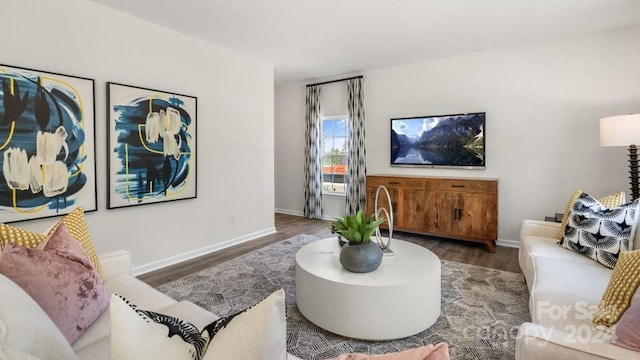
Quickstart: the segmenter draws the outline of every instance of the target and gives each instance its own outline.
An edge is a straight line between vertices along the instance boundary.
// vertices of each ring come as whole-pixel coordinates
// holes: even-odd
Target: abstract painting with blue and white
[[[195,142],[197,98],[189,96],[113,83],[108,83],[110,124],[109,157],[109,208],[114,208],[192,198],[196,198],[196,181]]]
[[[0,222],[12,222],[67,214],[80,205],[87,211],[96,210],[95,156],[94,141],[94,82],[90,79],[0,65],[0,167],[2,171],[0,178]]]

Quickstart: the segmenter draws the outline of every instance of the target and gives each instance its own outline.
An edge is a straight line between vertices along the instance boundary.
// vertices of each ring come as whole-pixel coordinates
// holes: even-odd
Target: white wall
[[[3,30],[0,34],[2,47],[0,63],[96,79],[96,151],[98,194],[98,211],[86,214],[97,249],[101,252],[117,249],[127,249],[133,252],[136,269],[140,272],[274,231],[274,180],[273,67],[269,64],[226,50],[85,0],[18,0],[3,2]],[[196,96],[198,100],[197,164],[198,168],[197,199],[107,210],[106,163],[107,154],[106,81],[110,81]],[[58,219],[42,219],[14,224],[41,232]],[[229,215],[234,212],[237,220],[231,225]]]
[[[364,73],[367,147],[367,169],[369,174],[384,173],[436,176],[499,178],[499,239],[517,241],[521,221],[526,218],[543,219],[545,215],[563,211],[569,196],[577,186],[596,196],[621,190],[628,191],[626,148],[603,148],[599,146],[599,117],[640,112],[640,27],[632,27],[548,43],[484,52],[368,72]],[[446,114],[484,110],[487,114],[486,136],[487,170],[391,168],[389,164],[389,119],[393,117]],[[294,213],[302,211],[303,198],[302,187],[304,136],[304,84],[286,84],[276,88],[276,179],[276,208]]]

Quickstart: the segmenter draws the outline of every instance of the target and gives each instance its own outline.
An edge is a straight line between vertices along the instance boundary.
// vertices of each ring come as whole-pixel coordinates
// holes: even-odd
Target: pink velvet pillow
[[[69,342],[73,343],[98,317],[109,306],[109,299],[103,287],[99,276],[95,270],[86,252],[78,241],[74,239],[67,229],[64,223],[60,223],[53,233],[36,248],[26,248],[8,243],[0,256],[0,272],[9,278],[20,287],[35,300],[61,331]]]
[[[633,296],[631,304],[627,310],[623,314],[614,329],[611,343],[621,347],[636,351],[640,351],[640,288],[637,289],[634,296]]]
[[[435,345],[429,345],[394,353],[377,355],[371,355],[355,353],[340,355],[332,360],[450,360],[448,345],[447,343],[442,342]]]

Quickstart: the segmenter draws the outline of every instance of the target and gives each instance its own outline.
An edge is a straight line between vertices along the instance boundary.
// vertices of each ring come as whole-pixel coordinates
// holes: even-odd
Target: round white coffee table
[[[394,255],[384,257],[379,268],[369,273],[353,273],[344,269],[339,262],[340,247],[336,237],[315,241],[302,247],[296,254],[296,302],[299,310],[311,322],[328,331],[351,338],[371,340],[386,340],[402,338],[413,335],[426,329],[433,325],[440,315],[441,289],[441,262],[434,253],[418,245],[404,241],[393,239],[391,245]]]

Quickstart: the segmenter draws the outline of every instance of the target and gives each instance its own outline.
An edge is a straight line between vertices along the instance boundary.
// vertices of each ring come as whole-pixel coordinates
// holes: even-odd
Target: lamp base
[[[631,188],[631,193],[632,201],[640,197],[640,185],[638,179],[638,147],[633,144],[628,146],[629,158],[629,168],[630,168],[629,172],[630,176],[629,176]]]

